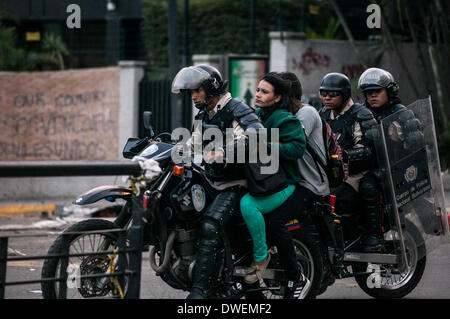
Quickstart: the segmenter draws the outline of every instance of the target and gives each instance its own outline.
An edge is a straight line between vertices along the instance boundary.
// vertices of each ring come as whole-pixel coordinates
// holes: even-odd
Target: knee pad
[[[210,218],[205,218],[201,223],[199,229],[199,237],[202,242],[206,244],[215,246],[217,244],[220,237],[220,227],[218,223],[214,220]]]
[[[234,214],[238,209],[239,205],[240,195],[236,192],[223,192],[218,195],[208,209],[205,214],[205,218],[210,218],[218,223],[220,227],[225,227],[225,226],[229,220]]]

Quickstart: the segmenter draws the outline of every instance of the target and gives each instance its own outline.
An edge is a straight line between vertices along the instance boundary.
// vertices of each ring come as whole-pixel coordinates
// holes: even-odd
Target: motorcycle
[[[130,178],[130,187],[111,185],[101,186],[87,192],[73,202],[78,205],[88,205],[103,199],[113,201],[119,198],[125,202],[120,213],[114,221],[99,219],[88,219],[75,224],[64,231],[55,241],[48,250],[48,255],[62,254],[64,232],[69,242],[69,253],[76,253],[77,257],[69,257],[68,264],[69,269],[77,269],[77,276],[88,276],[92,274],[111,274],[111,257],[94,253],[117,249],[118,245],[117,233],[106,231],[118,229],[131,229],[134,222],[132,211],[134,203],[138,202],[143,212],[143,219],[142,243],[148,250],[151,267],[160,278],[173,288],[188,291],[192,288],[192,276],[195,265],[197,230],[203,214],[220,191],[212,186],[206,170],[193,162],[189,165],[174,164],[171,156],[172,150],[176,144],[166,132],[154,137],[149,111],[144,113],[144,125],[150,132],[149,137],[142,139],[130,138],[124,148],[123,157],[130,159],[138,159],[142,162],[157,163],[161,171],[157,177],[149,178],[144,175]],[[271,261],[261,281],[253,285],[246,284],[244,278],[249,269],[252,259],[252,244],[250,235],[240,213],[239,204],[233,208],[237,212],[221,234],[222,246],[216,269],[216,280],[213,289],[213,298],[280,298],[283,294],[282,284],[285,278],[275,247],[271,248]],[[318,269],[322,269],[322,261],[319,249],[307,234],[290,224],[286,226],[292,231],[299,267],[311,283],[306,294],[306,298],[316,296],[322,277]],[[116,282],[107,278],[82,278],[77,285],[69,285],[66,296],[75,298],[110,297],[127,296],[127,280],[119,288]],[[61,272],[62,258],[48,258],[44,261],[41,278],[54,278]],[[59,296],[63,285],[46,280],[41,285],[44,299],[53,299]],[[79,256],[86,252],[88,256]]]
[[[363,291],[374,298],[401,298],[410,293],[421,280],[426,264],[426,255],[438,246],[448,240],[449,228],[437,151],[430,100],[421,100],[408,107],[423,125],[424,141],[403,153],[398,142],[392,143],[392,125],[401,114],[395,114],[385,119],[377,129],[377,156],[383,183],[383,249],[377,253],[362,253],[360,243],[363,233],[358,211],[337,214],[334,210],[335,197],[331,196],[324,202],[318,202],[308,211],[299,213],[299,218],[285,224],[292,235],[300,269],[311,283],[304,297],[314,298],[325,292],[337,279],[353,277]],[[196,230],[203,213],[219,191],[212,186],[203,167],[194,163],[189,166],[175,165],[170,158],[175,142],[163,142],[160,136],[154,137],[148,114],[144,116],[144,124],[150,131],[150,137],[143,140],[130,139],[124,149],[124,157],[131,158],[138,157],[157,161],[163,173],[146,184],[143,190],[136,186],[143,178],[131,178],[131,187],[105,186],[90,191],[78,198],[75,203],[85,205],[105,198],[126,200],[121,212],[114,222],[97,219],[83,221],[68,228],[65,232],[90,231],[85,235],[73,235],[70,239],[70,246],[78,250],[89,247],[79,242],[94,242],[89,236],[100,237],[91,248],[95,252],[117,247],[116,235],[94,232],[120,228],[129,228],[133,222],[131,212],[133,199],[139,198],[145,213],[144,219],[143,244],[149,246],[151,268],[171,287],[188,291],[192,288],[192,274],[195,266]],[[285,279],[275,246],[270,248],[272,258],[260,282],[250,286],[243,281],[252,259],[252,244],[250,236],[241,216],[238,212],[222,234],[222,247],[216,271],[216,280],[213,287],[215,298],[279,298],[283,296],[282,284]],[[73,289],[73,294],[84,298],[114,295],[116,290],[113,281],[91,278],[81,281],[81,286]],[[80,260],[69,260],[69,265],[76,264],[82,276],[95,272],[106,272],[111,258],[92,255]],[[61,259],[51,258],[44,262],[42,278],[53,278],[61,266]],[[51,282],[43,282],[42,289],[44,298],[57,298],[60,286]],[[49,250],[49,254],[57,254],[62,252],[62,239],[58,238]]]

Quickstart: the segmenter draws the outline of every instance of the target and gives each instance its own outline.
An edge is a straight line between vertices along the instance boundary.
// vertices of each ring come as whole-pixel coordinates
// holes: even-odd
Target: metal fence
[[[113,229],[78,232],[66,231],[59,234],[62,242],[61,249],[53,254],[26,256],[8,256],[8,246],[11,238],[47,236],[57,236],[51,233],[37,234],[16,234],[5,236],[0,236],[0,299],[4,299],[6,287],[16,285],[24,285],[49,282],[59,283],[59,289],[56,298],[66,299],[68,284],[72,278],[68,275],[69,257],[88,257],[92,256],[101,257],[107,260],[108,270],[103,273],[80,274],[76,279],[81,281],[86,280],[94,280],[101,277],[109,279],[116,292],[112,296],[130,299],[139,298],[140,294],[141,269],[143,242],[143,211],[139,198],[133,195],[131,208],[132,218],[129,227]],[[6,281],[7,275],[7,263],[17,261],[48,260],[56,258],[59,262],[59,272],[55,277],[32,280],[12,281]],[[72,236],[89,235],[90,233],[101,234],[111,234],[118,238],[113,250],[107,250],[79,253],[70,253],[70,243]],[[118,163],[99,173],[97,164],[88,165],[70,164],[59,164],[61,176],[86,175],[116,175],[118,171],[132,175],[137,173],[138,167],[125,163],[122,168]],[[35,163],[17,164],[0,164],[0,176],[5,178],[5,175],[22,177],[29,176],[55,176],[55,171],[50,170],[53,164]]]
[[[171,79],[168,78],[168,70],[147,70],[139,84],[139,116],[142,116],[144,111],[151,111],[153,116],[153,121],[152,125],[154,130],[157,134],[164,132],[171,132],[176,127],[172,127],[171,119],[173,115],[171,111]],[[181,118],[181,125],[186,128],[190,129],[192,125],[192,102],[188,94],[181,94],[181,107],[182,111]],[[139,137],[147,136],[147,133],[144,127],[142,118],[138,120],[139,126]]]

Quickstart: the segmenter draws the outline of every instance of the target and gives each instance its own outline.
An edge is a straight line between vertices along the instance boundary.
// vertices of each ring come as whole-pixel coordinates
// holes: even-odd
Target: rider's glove
[[[205,154],[203,159],[206,164],[219,163],[223,163],[224,157],[224,153],[223,149],[218,149],[214,151],[211,151]]]
[[[145,179],[146,183],[151,181],[160,175],[161,175],[162,171],[160,167],[158,162],[152,159],[147,159],[143,157],[138,156],[134,156],[136,157],[133,157],[132,161],[137,161],[139,164],[142,170],[142,174]]]

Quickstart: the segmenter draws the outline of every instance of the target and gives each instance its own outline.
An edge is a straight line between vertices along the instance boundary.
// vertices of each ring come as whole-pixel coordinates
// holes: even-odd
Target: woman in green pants
[[[274,194],[263,197],[255,197],[248,193],[241,198],[240,206],[242,215],[253,241],[253,262],[244,280],[249,284],[257,282],[262,276],[270,260],[270,256],[266,242],[265,224],[263,214],[267,214],[279,207],[291,196],[295,189],[295,184],[301,181],[301,177],[297,161],[302,156],[306,146],[304,134],[300,121],[288,111],[290,107],[288,96],[291,84],[274,73],[267,73],[258,84],[255,98],[256,112],[267,131],[269,148],[272,143],[279,142],[279,167],[285,171],[288,187]],[[279,141],[271,141],[270,132],[272,128],[279,129]]]

